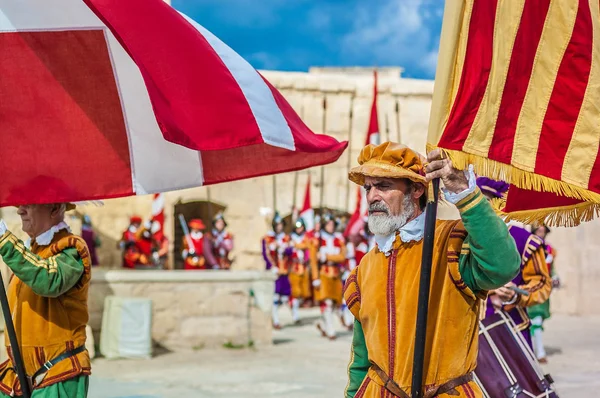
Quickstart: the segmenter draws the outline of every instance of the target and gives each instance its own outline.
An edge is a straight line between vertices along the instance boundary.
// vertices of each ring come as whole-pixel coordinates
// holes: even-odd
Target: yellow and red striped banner
[[[600,207],[600,6],[597,0],[448,0],[445,9],[428,140],[429,148],[437,146],[445,150],[458,168],[473,164],[477,173],[491,178],[502,179],[512,184],[506,210],[527,221],[540,221],[549,216],[554,224],[573,225],[583,220],[590,220]],[[526,190],[543,191],[549,194],[532,193]],[[511,201],[511,195],[520,199]]]

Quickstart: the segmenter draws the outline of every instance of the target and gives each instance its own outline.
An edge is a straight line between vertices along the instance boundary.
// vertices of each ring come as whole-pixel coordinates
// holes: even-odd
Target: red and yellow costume
[[[205,242],[206,238],[201,231],[206,229],[201,219],[193,219],[188,224],[192,231],[188,236],[183,238],[183,248],[182,255],[184,259],[184,269],[189,270],[198,270],[207,269],[206,262],[204,254],[205,248],[207,242]]]
[[[313,258],[313,269],[315,272],[312,276],[314,281],[316,279],[320,280],[320,285],[316,292],[316,299],[320,301],[328,299],[332,300],[336,304],[340,304],[342,300],[342,290],[341,273],[346,261],[346,247],[343,236],[338,233],[330,234],[322,229],[318,242],[318,248],[315,248]]]
[[[135,244],[138,238],[137,234],[139,227],[142,222],[142,218],[138,216],[132,216],[130,219],[130,224],[128,228],[123,232],[121,240],[119,243],[119,245],[122,251],[122,267],[127,268],[133,269],[135,266],[139,258],[139,254]]]
[[[289,278],[292,292],[291,293],[292,297],[302,299],[307,299],[312,296],[310,275],[309,268],[309,240],[305,233],[299,235],[295,233],[291,233],[291,240],[292,252],[290,257],[291,267]]]

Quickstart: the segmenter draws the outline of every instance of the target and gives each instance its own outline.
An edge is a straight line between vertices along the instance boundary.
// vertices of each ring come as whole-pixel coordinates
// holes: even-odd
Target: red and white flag
[[[0,5],[0,107],[3,143],[0,149],[0,206],[31,203],[89,200],[168,191],[302,169],[335,161],[345,149],[347,143],[310,131],[279,92],[242,58],[203,27],[160,0],[1,0]]]
[[[364,226],[364,219],[368,211],[368,204],[362,187],[357,187],[357,201],[355,210],[350,219],[344,232],[345,237],[358,234]],[[378,146],[380,143],[380,137],[378,121],[377,104],[378,87],[377,82],[377,72],[375,69],[374,74],[374,80],[373,99],[367,133],[365,143],[365,145],[373,144]]]
[[[164,235],[164,228],[165,216],[164,212],[165,204],[165,197],[163,193],[154,194],[151,212],[152,212],[151,219],[152,228],[151,233],[160,241]]]
[[[300,217],[304,220],[306,227],[306,231],[310,231],[314,230],[315,224],[314,214],[314,210],[311,204],[311,179],[309,174],[308,178],[305,193],[304,201],[302,209],[300,213]]]

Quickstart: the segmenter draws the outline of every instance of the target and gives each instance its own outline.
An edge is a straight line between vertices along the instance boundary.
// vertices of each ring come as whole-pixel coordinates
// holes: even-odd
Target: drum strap
[[[438,386],[434,386],[426,387],[424,394],[424,398],[432,398],[442,394],[455,395],[459,395],[459,393],[454,389],[459,386],[467,383],[473,380],[473,372],[458,377]],[[384,384],[384,388],[396,396],[402,398],[412,398],[408,394],[377,365],[375,363],[371,363],[372,368],[381,379]]]

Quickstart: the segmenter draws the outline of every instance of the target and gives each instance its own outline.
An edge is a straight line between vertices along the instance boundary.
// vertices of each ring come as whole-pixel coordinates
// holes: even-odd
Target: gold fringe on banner
[[[460,151],[440,148],[451,160],[456,168],[462,170],[467,169],[469,165],[473,165],[474,171],[477,175],[504,181],[523,189],[541,192],[549,192],[584,201],[573,205],[512,212],[506,214],[503,210],[506,201],[494,201],[493,206],[500,215],[507,220],[519,221],[528,224],[536,222],[552,226],[574,227],[583,222],[590,221],[596,217],[600,216],[600,194],[570,184],[533,173],[521,170],[516,167],[477,155],[467,153]],[[438,147],[427,143],[427,152]]]

